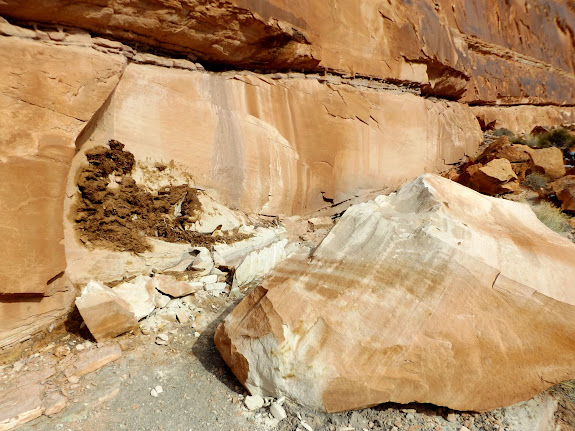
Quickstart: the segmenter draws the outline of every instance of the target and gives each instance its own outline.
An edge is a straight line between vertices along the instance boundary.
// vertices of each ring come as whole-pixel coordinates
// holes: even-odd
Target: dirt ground
[[[540,395],[525,403],[487,413],[457,412],[430,405],[404,405],[386,404],[363,410],[336,414],[327,414],[309,410],[287,400],[284,405],[288,417],[279,422],[273,419],[267,407],[248,412],[243,400],[247,393],[226,366],[215,347],[213,337],[216,326],[231,310],[237,302],[227,297],[194,297],[194,304],[204,310],[202,318],[190,323],[167,322],[146,335],[140,331],[122,336],[111,342],[121,344],[123,352],[121,358],[82,378],[74,384],[61,375],[56,375],[43,383],[68,397],[69,405],[52,417],[42,416],[23,425],[18,429],[43,431],[52,430],[75,431],[125,430],[222,431],[259,430],[295,431],[345,430],[426,431],[525,431],[536,430],[541,417],[558,401],[559,407],[556,415],[561,417],[564,431],[575,429],[572,416],[575,411],[575,390],[569,385],[555,387],[551,392]],[[63,338],[27,363],[25,354],[20,362],[32,364],[54,363],[54,354],[60,346],[69,347],[73,353],[90,338],[84,329]],[[168,343],[164,345],[155,344],[159,333],[168,335]],[[163,388],[156,398],[150,394],[158,385]],[[20,373],[27,372],[26,364]]]

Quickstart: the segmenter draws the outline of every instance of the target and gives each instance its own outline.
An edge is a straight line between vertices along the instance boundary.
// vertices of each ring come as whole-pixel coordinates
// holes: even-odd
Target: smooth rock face
[[[130,64],[86,144],[100,145],[112,138],[121,141],[137,159],[168,163],[172,160],[192,175],[196,186],[216,190],[218,202],[245,212],[259,212],[271,215],[308,212],[378,188],[398,186],[426,171],[437,172],[475,152],[483,138],[477,121],[460,103],[434,102],[408,93],[379,91],[355,88],[349,85],[326,85],[304,76],[275,80],[251,74],[220,75],[169,69],[152,66]]]
[[[118,81],[125,62],[123,57],[102,54],[86,48],[49,46],[36,42],[0,36],[0,54],[3,60],[0,65],[0,115],[2,119],[0,134],[0,233],[4,241],[0,251],[0,294],[11,293],[42,294],[46,291],[48,282],[66,268],[62,239],[63,201],[69,163],[75,154],[75,140],[87,122],[107,98]]]
[[[0,251],[0,348],[25,339],[54,322],[70,310],[75,293],[63,272],[66,268],[63,240],[63,203],[69,166],[75,152],[75,141],[86,124],[105,101],[118,81],[126,60],[122,57],[102,54],[87,48],[54,46],[12,37],[0,37],[0,115],[2,125],[0,133],[0,233],[3,243]]]
[[[215,342],[223,357],[252,395],[288,396],[304,404],[329,411],[356,409],[389,401],[430,403],[460,410],[487,410],[525,400],[555,383],[575,377],[575,294],[572,288],[575,275],[575,245],[542,225],[527,205],[484,196],[444,178],[426,174],[413,181],[396,194],[350,208],[310,258],[293,257],[278,266],[260,287],[247,296],[216,330]]]
[[[76,300],[76,305],[83,319],[91,333],[98,342],[109,339],[129,331],[137,327],[137,320],[129,304],[114,293],[112,289],[102,284],[95,281],[90,281],[84,288],[81,295]]]
[[[360,75],[419,83],[427,94],[474,102],[497,101],[504,103],[572,103],[575,95],[573,57],[575,52],[570,35],[575,27],[575,14],[569,4],[559,0],[539,0],[529,3],[492,0],[480,5],[473,0],[362,1],[336,0],[319,7],[313,2],[302,0],[237,0],[216,3],[199,0],[160,2],[138,0],[73,3],[62,0],[5,0],[0,7],[0,14],[18,19],[72,25],[117,38],[191,55],[204,61],[265,69],[304,69],[310,71],[331,70],[352,75]]]

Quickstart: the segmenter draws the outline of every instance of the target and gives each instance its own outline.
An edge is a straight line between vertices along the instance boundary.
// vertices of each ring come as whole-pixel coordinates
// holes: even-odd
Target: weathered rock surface
[[[48,327],[52,324],[56,324],[63,319],[73,306],[76,293],[65,276],[51,283],[50,288],[46,294],[41,296],[4,295],[0,297],[0,349],[28,339],[32,335]]]
[[[91,281],[84,288],[80,297],[76,298],[76,305],[83,319],[91,333],[97,341],[101,341],[112,338],[136,328],[137,326],[137,319],[129,304],[114,293],[112,289],[102,284],[95,281]]]
[[[484,196],[449,180],[428,174],[413,181],[396,194],[350,208],[310,258],[292,257],[276,268],[261,286],[248,295],[218,328],[214,340],[223,357],[252,395],[285,395],[311,406],[331,411],[359,408],[384,402],[426,402],[461,410],[487,410],[524,400],[559,381],[575,377],[575,330],[571,323],[575,317],[575,294],[572,288],[575,275],[575,246],[540,223],[527,205]]]
[[[407,93],[361,89],[343,84],[324,85],[317,79],[306,79],[304,75],[276,79],[250,74],[212,74],[129,64],[115,92],[88,140],[89,145],[99,145],[113,138],[119,140],[139,159],[169,163],[172,159],[193,175],[195,186],[216,190],[216,200],[231,208],[271,215],[309,212],[374,189],[397,186],[426,171],[437,172],[475,152],[482,138],[478,122],[462,105],[450,102],[435,102]]]
[[[480,6],[472,0],[443,1],[419,0],[410,2],[369,0],[360,2],[338,0],[319,8],[314,2],[285,0],[234,0],[216,3],[199,0],[166,2],[140,1],[117,1],[70,3],[63,0],[37,0],[31,1],[5,0],[0,7],[0,14],[12,18],[77,26],[101,34],[189,55],[207,62],[262,69],[304,69],[310,71],[327,70],[418,83],[427,94],[476,102],[571,104],[575,98],[573,57],[575,52],[571,36],[575,27],[575,13],[566,2],[555,0],[538,0],[527,7],[521,2],[512,3],[494,0]]]
[[[495,121],[495,128],[507,128],[514,133],[529,133],[535,125],[549,126],[575,123],[575,107],[561,106],[536,106],[522,105],[505,107],[497,106],[473,106],[469,107],[470,111],[487,123]]]
[[[237,268],[234,275],[232,288],[238,288],[252,281],[269,273],[276,265],[287,257],[286,246],[289,240],[283,239],[265,248],[250,253]]]
[[[74,358],[74,363],[66,371],[67,376],[82,376],[93,372],[99,369],[105,365],[120,358],[122,354],[122,351],[119,344],[113,343],[102,347],[82,352]]]
[[[552,179],[558,179],[565,175],[566,171],[564,164],[563,153],[559,148],[553,147],[548,148],[538,149],[531,149],[528,151],[531,157],[532,163],[531,163],[533,171],[542,173]]]

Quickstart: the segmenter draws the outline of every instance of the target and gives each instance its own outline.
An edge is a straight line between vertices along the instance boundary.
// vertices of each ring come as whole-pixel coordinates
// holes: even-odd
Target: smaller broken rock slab
[[[532,169],[544,174],[552,179],[557,179],[562,177],[565,175],[566,171],[564,164],[563,153],[559,148],[553,147],[548,148],[538,149],[532,149],[529,151],[532,161]]]
[[[32,384],[21,386],[12,385],[0,394],[0,431],[10,430],[42,415],[45,409],[42,403],[41,397],[42,387],[39,383],[32,383]]]
[[[64,396],[57,392],[53,392],[48,394],[44,396],[43,404],[45,408],[44,415],[49,416],[54,415],[58,413],[68,405],[68,399]]]
[[[189,295],[198,291],[199,287],[195,284],[183,281],[178,281],[173,277],[165,275],[157,275],[152,281],[154,287],[161,292],[174,298],[177,298]]]
[[[495,159],[483,166],[474,165],[467,169],[470,176],[469,186],[473,189],[482,193],[492,195],[508,193],[518,189],[517,177],[513,170],[510,162],[506,159]]]
[[[91,333],[98,342],[109,339],[134,329],[137,327],[138,322],[128,303],[116,295],[112,289],[102,284],[95,281],[90,281],[83,290],[81,296],[76,299],[76,305],[83,319]]]
[[[88,374],[97,370],[105,365],[118,359],[122,356],[122,351],[118,342],[110,345],[95,349],[88,350],[81,353],[77,356],[73,366],[75,370],[71,373],[75,376],[82,376]]]

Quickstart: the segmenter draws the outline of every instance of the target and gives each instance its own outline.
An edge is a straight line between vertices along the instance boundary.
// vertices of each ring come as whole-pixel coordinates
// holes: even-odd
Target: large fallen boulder
[[[264,282],[247,296],[219,326],[214,337],[220,353],[243,385],[254,395],[291,397],[300,403],[332,412],[360,408],[390,401],[431,403],[460,410],[484,411],[526,400],[557,382],[575,378],[575,245],[542,225],[527,205],[484,196],[447,179],[427,174],[404,186],[400,192],[349,208],[311,257],[294,256],[281,263]]]

